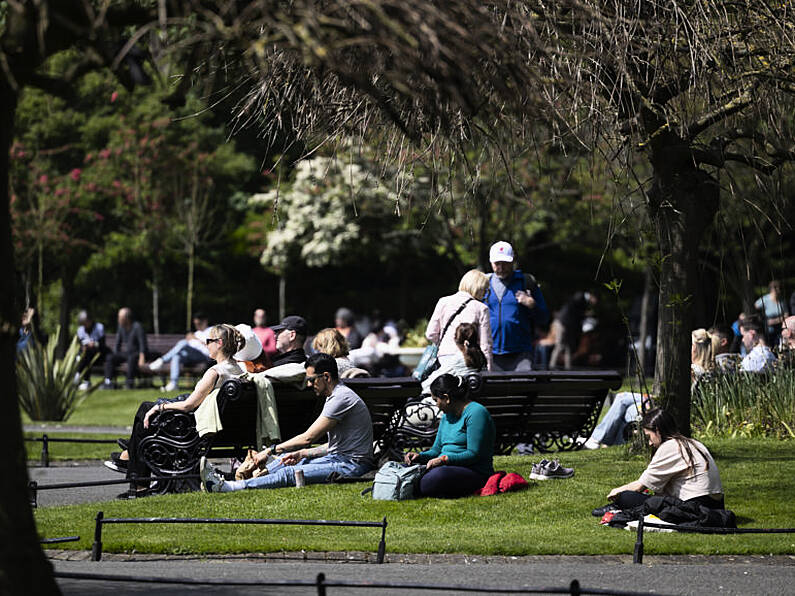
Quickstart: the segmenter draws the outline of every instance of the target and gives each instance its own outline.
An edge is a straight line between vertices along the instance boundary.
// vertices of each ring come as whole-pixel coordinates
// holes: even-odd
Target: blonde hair
[[[457,290],[466,292],[476,299],[479,300],[484,297],[489,285],[489,279],[486,274],[476,269],[472,269],[465,273],[461,279]]]
[[[346,356],[349,354],[349,345],[347,340],[336,328],[325,328],[318,332],[312,343],[313,349],[319,352],[328,354],[335,358]]]
[[[713,354],[713,338],[704,328],[695,329],[691,334],[692,344],[695,348],[695,352],[692,363],[698,365],[704,370],[710,370],[714,367]]]
[[[208,337],[220,338],[222,341],[220,347],[221,353],[228,358],[230,358],[244,347],[246,343],[245,339],[241,332],[230,324],[219,324],[212,327],[208,333]]]

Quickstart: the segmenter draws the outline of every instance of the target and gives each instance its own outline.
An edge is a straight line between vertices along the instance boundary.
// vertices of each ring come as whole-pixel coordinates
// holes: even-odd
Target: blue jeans
[[[188,340],[182,339],[175,346],[161,357],[164,363],[170,363],[170,380],[175,383],[178,383],[181,367],[184,365],[190,365],[204,363],[209,361],[209,357],[198,349],[190,345]]]
[[[300,460],[295,466],[286,466],[278,459],[268,465],[269,474],[245,480],[224,482],[220,492],[230,492],[247,489],[291,487],[295,487],[295,470],[303,470],[306,484],[314,484],[327,483],[331,474],[335,472],[342,476],[351,477],[360,476],[371,470],[373,466],[368,462],[356,462],[352,458],[335,454],[328,455],[312,459],[307,458]]]
[[[608,445],[618,445],[624,443],[624,430],[627,425],[635,421],[641,411],[643,397],[640,393],[623,392],[616,395],[612,404],[604,418],[597,426],[591,436],[591,440]]]

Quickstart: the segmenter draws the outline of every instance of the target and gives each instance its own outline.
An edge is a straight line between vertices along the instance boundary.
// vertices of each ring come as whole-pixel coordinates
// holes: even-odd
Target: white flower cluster
[[[253,205],[272,205],[278,221],[278,227],[269,233],[261,258],[262,264],[269,268],[284,269],[290,265],[293,259],[298,259],[311,267],[325,266],[337,259],[359,238],[360,228],[356,218],[357,202],[364,199],[390,200],[395,202],[395,196],[387,190],[374,174],[368,172],[359,164],[345,164],[336,159],[324,157],[317,157],[300,162],[296,167],[294,180],[288,187],[252,196],[249,202]]]

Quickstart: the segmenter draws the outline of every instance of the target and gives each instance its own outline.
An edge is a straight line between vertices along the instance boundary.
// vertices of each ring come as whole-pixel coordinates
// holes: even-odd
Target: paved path
[[[650,557],[645,565],[632,565],[630,557],[518,557],[512,562],[482,562],[482,558],[472,557],[465,562],[445,562],[443,557],[419,557],[420,561],[405,563],[400,559],[413,559],[413,555],[391,555],[386,564],[255,560],[232,557],[206,559],[192,558],[168,558],[141,560],[120,560],[109,556],[100,562],[55,560],[56,572],[133,576],[152,578],[183,578],[221,582],[234,580],[268,582],[288,580],[315,581],[318,573],[324,573],[327,581],[370,582],[444,585],[445,589],[429,591],[408,587],[386,589],[343,587],[328,587],[328,594],[369,594],[388,596],[419,593],[426,594],[453,594],[464,593],[449,586],[457,586],[497,588],[542,587],[566,588],[577,578],[582,588],[661,594],[691,594],[701,596],[708,594],[792,594],[795,583],[795,559],[784,557]],[[318,594],[315,587],[291,588],[284,586],[249,587],[216,585],[195,586],[67,579],[61,578],[58,582],[64,594],[104,594],[113,595],[154,593],[161,594]]]

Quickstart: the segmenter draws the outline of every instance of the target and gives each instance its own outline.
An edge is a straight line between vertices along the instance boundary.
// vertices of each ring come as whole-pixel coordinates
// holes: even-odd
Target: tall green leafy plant
[[[16,366],[17,376],[17,387],[21,407],[32,420],[66,420],[87,395],[97,387],[92,387],[87,391],[79,391],[78,384],[82,380],[88,368],[77,377],[80,348],[80,344],[75,336],[72,341],[63,359],[56,358],[56,351],[61,331],[60,326],[49,339],[46,346],[34,342],[18,355]]]
[[[791,439],[795,438],[795,371],[778,366],[774,372],[767,374],[745,373],[725,374],[717,373],[699,383],[693,401],[693,425],[702,436],[732,437],[736,436],[749,437],[771,436]]]

